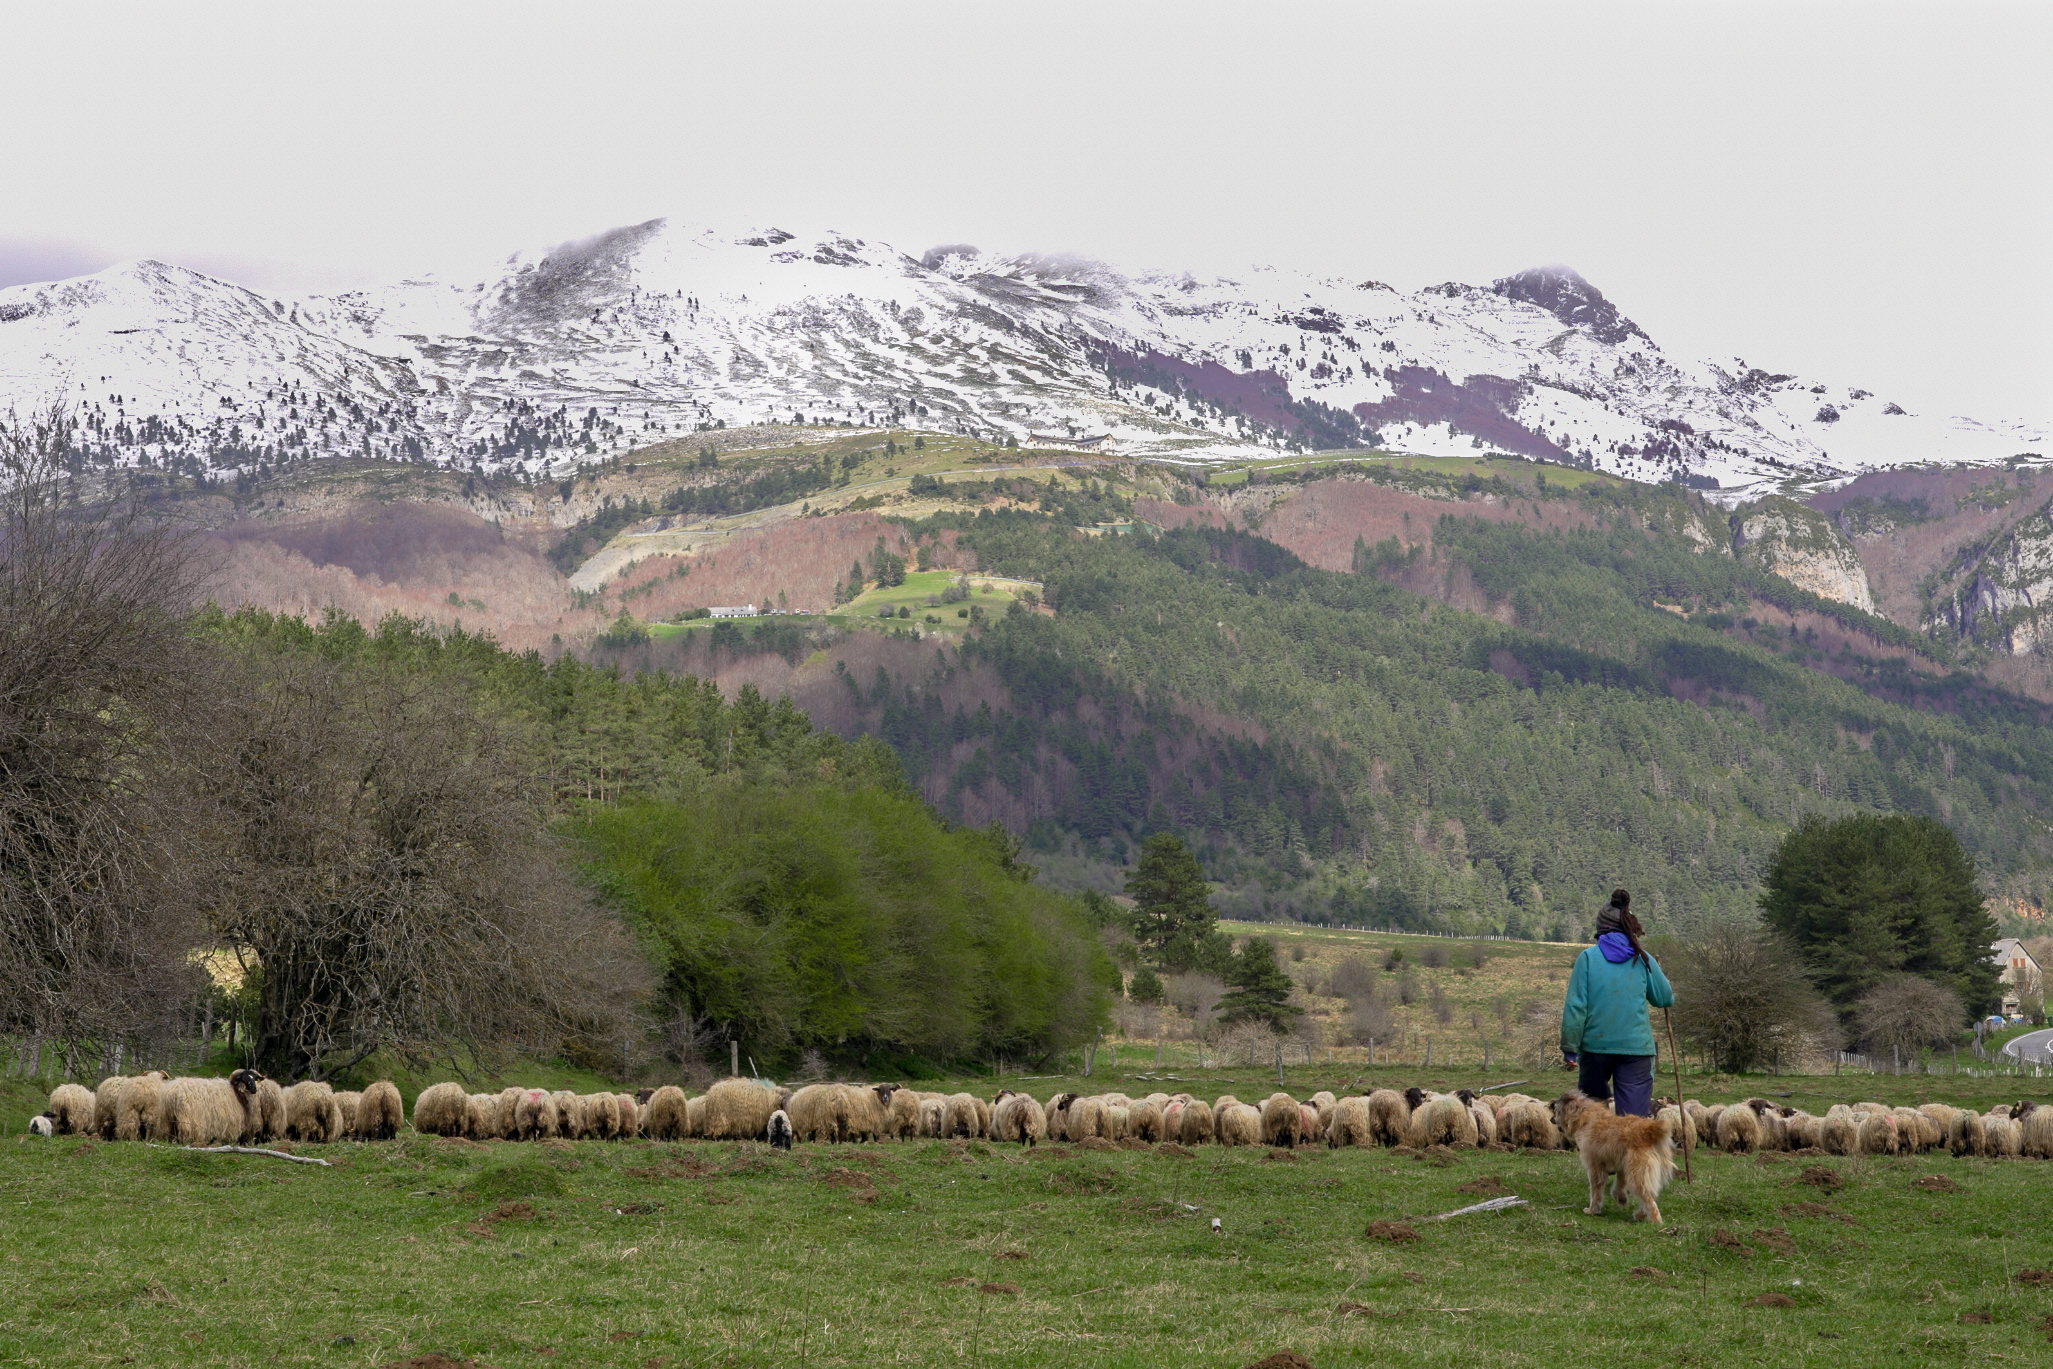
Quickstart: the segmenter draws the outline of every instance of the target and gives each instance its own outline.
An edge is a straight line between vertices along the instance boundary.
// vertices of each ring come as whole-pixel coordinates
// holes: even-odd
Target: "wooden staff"
[[[1680,1130],[1682,1137],[1685,1176],[1686,1182],[1693,1182],[1690,1155],[1690,1136],[1691,1124],[1689,1116],[1683,1106],[1679,1054],[1676,1049],[1670,1010],[1664,1007],[1664,1019],[1671,1048],[1671,1057],[1676,1079],[1676,1105],[1681,1118]]]

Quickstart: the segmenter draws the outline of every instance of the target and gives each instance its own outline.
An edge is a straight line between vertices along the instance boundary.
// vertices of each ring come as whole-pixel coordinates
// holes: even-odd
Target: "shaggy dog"
[[[1622,1203],[1629,1195],[1645,1220],[1660,1226],[1662,1219],[1657,1202],[1658,1194],[1675,1172],[1668,1126],[1658,1119],[1615,1115],[1605,1105],[1577,1091],[1558,1098],[1552,1108],[1557,1127],[1573,1142],[1580,1154],[1590,1184],[1589,1215],[1601,1215],[1605,1205],[1604,1181],[1615,1176],[1611,1196]]]

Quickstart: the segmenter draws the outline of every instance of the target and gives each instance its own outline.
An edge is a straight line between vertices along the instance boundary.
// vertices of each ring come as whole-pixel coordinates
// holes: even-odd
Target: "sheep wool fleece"
[[[1592,946],[1580,954],[1572,971],[1564,1003],[1561,1030],[1561,1045],[1566,1054],[1594,1053],[1631,1056],[1653,1056],[1658,1053],[1646,1006],[1669,1007],[1674,1002],[1673,988],[1653,957],[1612,961],[1601,946]]]

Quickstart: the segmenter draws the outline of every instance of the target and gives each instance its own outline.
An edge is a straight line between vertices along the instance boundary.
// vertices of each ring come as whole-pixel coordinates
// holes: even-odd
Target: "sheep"
[[[1355,1096],[1337,1101],[1325,1132],[1325,1139],[1330,1148],[1352,1147],[1365,1147],[1374,1144],[1369,1103],[1367,1096]]]
[[[1703,1109],[1701,1115],[1697,1118],[1699,1125],[1699,1134],[1704,1137],[1707,1144],[1713,1146],[1718,1144],[1718,1130],[1720,1119],[1725,1109],[1725,1105],[1714,1105]]]
[[[465,1126],[462,1135],[468,1139],[478,1141],[503,1138],[500,1123],[499,1095],[488,1093],[473,1093],[466,1096]]]
[[[1262,1130],[1262,1115],[1252,1106],[1233,1100],[1229,1095],[1223,1106],[1215,1109],[1214,1116],[1216,1138],[1222,1146],[1250,1146],[1260,1143]]]
[[[708,1124],[707,1097],[703,1094],[687,1100],[683,1136],[690,1138],[701,1138],[707,1135],[706,1128]]]
[[[1338,1101],[1335,1094],[1324,1089],[1313,1094],[1309,1101],[1318,1113],[1318,1133],[1322,1135],[1330,1123]]]
[[[337,1137],[354,1135],[356,1125],[357,1107],[362,1095],[360,1091],[335,1091],[333,1094],[341,1121],[337,1131]]]
[[[1316,1138],[1324,1136],[1324,1125],[1316,1105],[1304,1100],[1299,1100],[1300,1126],[1299,1133],[1302,1143],[1309,1144]]]
[[[1066,1137],[1073,1142],[1092,1138],[1112,1139],[1105,1134],[1105,1105],[1099,1096],[1074,1097],[1067,1110]]]
[[[1469,1111],[1474,1122],[1478,1145],[1492,1145],[1498,1140],[1497,1115],[1471,1089],[1456,1090],[1456,1095]]]
[[[1477,1141],[1476,1125],[1472,1115],[1460,1099],[1450,1094],[1430,1094],[1425,1097],[1423,1105],[1414,1108],[1406,1143],[1420,1149],[1436,1143],[1473,1147]]]
[[[1215,1135],[1215,1118],[1212,1108],[1202,1100],[1188,1099],[1183,1101],[1176,1130],[1170,1137],[1185,1146],[1195,1146],[1213,1140]]]
[[[1986,1126],[1981,1116],[1969,1108],[1956,1112],[1948,1137],[1948,1148],[1954,1156],[1983,1155],[1988,1154]]]
[[[1820,1145],[1828,1154],[1844,1156],[1857,1153],[1859,1146],[1859,1128],[1851,1113],[1836,1108],[1829,1110],[1820,1127]]]
[[[1998,1110],[1992,1109],[1984,1118],[1986,1154],[1995,1158],[2018,1158],[2022,1155],[2021,1131],[2015,1120],[2007,1115],[1998,1115]]]
[[[1785,1133],[1789,1149],[1796,1150],[1821,1148],[1823,1120],[1800,1110],[1794,1110],[1784,1118]]]
[[[987,1137],[990,1133],[993,1117],[992,1105],[986,1100],[972,1096],[972,1104],[978,1116],[978,1135]]]
[[[580,1100],[583,1108],[586,1134],[597,1140],[614,1140],[621,1136],[621,1118],[618,1098],[612,1092],[603,1092],[583,1096]]]
[[[920,1118],[921,1100],[917,1091],[893,1085],[885,1103],[886,1111],[884,1134],[892,1139],[902,1140],[920,1135]]]
[[[501,1139],[514,1139],[517,1131],[518,1109],[526,1091],[517,1087],[510,1086],[499,1091],[495,1098],[496,1118],[496,1130],[494,1134]]]
[[[1750,1098],[1743,1104],[1754,1112],[1759,1128],[1759,1149],[1765,1151],[1780,1151],[1788,1148],[1786,1127],[1783,1110],[1765,1098]]]
[[[641,1101],[645,1103],[644,1130],[651,1139],[661,1141],[674,1141],[684,1139],[687,1134],[687,1100],[682,1090],[674,1085],[665,1085],[656,1089]]]
[[[1562,1138],[1552,1116],[1551,1109],[1536,1100],[1521,1097],[1507,1102],[1498,1119],[1498,1133],[1501,1140],[1515,1146],[1556,1150],[1562,1148]]]
[[[1163,1115],[1161,1108],[1150,1100],[1142,1099],[1129,1104],[1126,1110],[1125,1135],[1153,1144],[1165,1139]]]
[[[946,1097],[945,1102],[946,1111],[941,1134],[949,1137],[974,1138],[980,1135],[980,1114],[976,1105],[978,1100],[968,1093],[957,1093]]]
[[[2020,1131],[2020,1153],[2025,1156],[2042,1159],[2053,1159],[2053,1108],[2044,1108],[2031,1101],[2021,1101],[2012,1112]]]
[[[945,1098],[923,1098],[919,1099],[919,1118],[917,1133],[920,1137],[939,1138],[945,1134],[947,1127],[948,1105]]]
[[[576,1141],[586,1136],[586,1120],[582,1099],[573,1092],[566,1090],[557,1090],[550,1095],[556,1107],[558,1120],[558,1135],[564,1139]]]
[[[766,1124],[766,1139],[773,1148],[789,1151],[792,1147],[794,1136],[791,1118],[786,1110],[779,1109],[772,1112]]]
[[[75,1083],[64,1083],[56,1087],[49,1096],[47,1113],[55,1135],[81,1135],[93,1132],[97,1108],[97,1101],[94,1093]]]
[[[321,1081],[301,1081],[285,1091],[287,1138],[297,1141],[324,1143],[339,1139],[343,1132],[342,1114],[330,1085]],[[467,1118],[467,1099],[458,1085],[457,1089],[456,1120],[460,1126]]]
[[[31,1135],[47,1139],[54,1135],[54,1114],[48,1112],[31,1117],[29,1130]]]
[[[1368,1096],[1371,1136],[1376,1143],[1391,1146],[1402,1144],[1409,1129],[1412,1106],[1405,1094],[1395,1090],[1385,1088],[1372,1091]]]
[[[241,1143],[252,1124],[244,1099],[254,1097],[256,1079],[253,1071],[241,1070],[231,1079],[187,1077],[170,1080],[163,1085],[160,1101],[160,1129],[154,1134],[174,1143],[189,1146],[205,1146]]]
[[[692,1100],[687,1112],[695,1112],[693,1133],[708,1139],[752,1140],[765,1135],[770,1114],[786,1106],[791,1093],[749,1078],[729,1077],[716,1082],[698,1099]]]
[[[1924,1128],[1930,1120],[1906,1105],[1893,1108],[1890,1114],[1895,1121],[1901,1153],[1914,1154],[1929,1149]]]
[[[1850,1109],[1856,1113],[1875,1115],[1886,1115],[1891,1112],[1891,1108],[1883,1103],[1868,1101],[1853,1104]]]
[[[1730,1153],[1741,1154],[1760,1151],[1761,1145],[1761,1126],[1759,1117],[1752,1107],[1743,1104],[1725,1107],[1720,1111],[1716,1120],[1715,1140],[1719,1148]]]
[[[126,1140],[151,1140],[163,1134],[161,1111],[162,1089],[170,1079],[165,1071],[151,1071],[124,1080],[114,1096],[117,1110],[113,1139]]]
[[[1915,1110],[1934,1122],[1940,1130],[1943,1136],[1950,1135],[1952,1125],[1960,1109],[1941,1103],[1928,1103],[1918,1106]]]
[[[1679,1149],[1693,1148],[1696,1143],[1694,1124],[1687,1113],[1677,1105],[1671,1103],[1659,1108],[1656,1115],[1668,1128],[1671,1145]]]
[[[1009,1091],[1000,1091],[993,1110],[992,1139],[999,1141],[1012,1141],[1031,1147],[1036,1145],[1047,1129],[1045,1110],[1030,1095]]]
[[[1130,1133],[1130,1108],[1125,1104],[1106,1102],[1101,1120],[1102,1134],[1106,1140],[1118,1141],[1125,1139]]]
[[[642,1134],[640,1110],[636,1096],[630,1093],[622,1092],[615,1095],[619,1119],[619,1134],[622,1139],[638,1137]]]
[[[843,1140],[874,1142],[882,1138],[891,1125],[890,1100],[899,1089],[898,1085],[881,1085],[842,1086]]]
[[[1689,1117],[1696,1134],[1709,1139],[1712,1134],[1712,1128],[1708,1119],[1709,1110],[1697,1099],[1686,1099],[1681,1105],[1682,1109]]]
[[[415,1131],[424,1135],[461,1136],[467,1129],[469,1116],[468,1095],[460,1083],[444,1082],[432,1085],[418,1095],[414,1104],[412,1124]]]
[[[1877,1113],[1869,1111],[1860,1113],[1857,1125],[1857,1153],[1894,1155],[1900,1150],[1900,1138],[1896,1119],[1887,1112]]]
[[[795,1090],[784,1109],[795,1140],[810,1143],[830,1142],[839,1139],[836,1133],[839,1117],[838,1086],[829,1082],[804,1086]]]

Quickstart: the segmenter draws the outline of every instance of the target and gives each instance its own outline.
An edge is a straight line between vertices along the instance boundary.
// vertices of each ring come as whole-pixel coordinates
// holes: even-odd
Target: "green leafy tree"
[[[1145,841],[1135,868],[1126,879],[1126,893],[1135,900],[1133,919],[1136,939],[1143,952],[1158,964],[1174,970],[1212,968],[1218,959],[1216,915],[1201,867],[1185,843],[1173,833],[1158,833]]]
[[[1998,928],[1986,910],[1974,863],[1948,826],[1929,817],[1859,815],[1830,822],[1811,815],[1783,840],[1768,871],[1760,904],[1769,924],[1795,941],[1816,983],[1850,1021],[1856,1003],[1881,984],[1906,974],[1923,977],[1954,991],[1970,1012],[1985,1011],[1997,1001],[1998,967],[1989,956]]]
[[[1230,991],[1219,1003],[1222,1021],[1229,1024],[1245,1021],[1263,1022],[1277,1035],[1286,1034],[1293,1020],[1302,1014],[1303,1009],[1289,1002],[1294,982],[1280,965],[1273,942],[1254,936],[1246,940],[1234,957],[1228,976]]]

